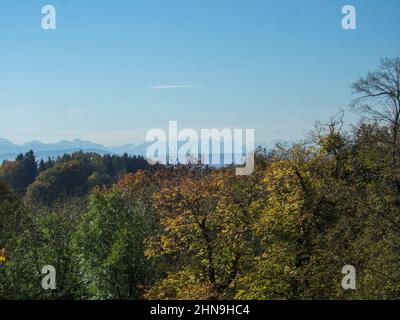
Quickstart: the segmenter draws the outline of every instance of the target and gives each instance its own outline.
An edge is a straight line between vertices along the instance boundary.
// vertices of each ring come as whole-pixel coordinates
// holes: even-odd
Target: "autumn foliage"
[[[249,176],[236,176],[233,166],[218,169],[200,165],[144,166],[140,159],[114,158],[82,153],[68,156],[44,167],[31,185],[15,183],[15,175],[32,160],[30,155],[3,164],[0,172],[5,173],[0,181],[0,299],[400,299],[400,147],[398,134],[400,127],[400,84],[396,78],[391,79],[386,70],[400,74],[399,59],[392,61],[384,60],[379,72],[359,81],[355,86],[363,98],[361,102],[368,118],[348,129],[344,129],[342,112],[316,127],[303,141],[289,145],[277,145],[269,150],[258,149],[255,158],[255,171]],[[379,112],[365,106],[365,96],[371,89],[382,85],[389,88],[383,109]],[[40,268],[44,265],[53,265],[57,270],[57,290],[48,292],[40,289]],[[342,290],[342,267],[352,265],[357,269],[357,290]],[[11,188],[3,180],[14,182]],[[353,104],[360,107],[360,99]],[[378,98],[384,99],[384,92]]]

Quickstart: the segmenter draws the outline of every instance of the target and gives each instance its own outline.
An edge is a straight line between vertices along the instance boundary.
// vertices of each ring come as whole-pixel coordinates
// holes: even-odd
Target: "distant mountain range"
[[[55,158],[64,154],[68,154],[79,151],[90,152],[94,152],[102,155],[106,154],[119,155],[126,153],[129,155],[145,156],[146,154],[147,147],[154,143],[152,142],[148,142],[140,144],[128,144],[119,146],[109,147],[104,146],[104,145],[78,139],[70,141],[65,140],[55,143],[43,143],[39,141],[33,141],[21,145],[15,144],[9,140],[0,138],[0,163],[6,160],[14,160],[18,154],[28,152],[30,149],[34,151],[37,159]],[[256,146],[260,146],[268,148],[272,146],[274,143],[267,144],[263,143],[256,143]],[[221,151],[224,145],[221,142]]]
[[[68,154],[79,151],[90,152],[95,152],[102,155],[107,154],[120,154],[127,153],[130,155],[144,156],[146,152],[146,148],[151,143],[146,143],[135,145],[134,144],[111,147],[107,147],[101,144],[91,143],[93,142],[77,139],[70,141],[65,140],[55,143],[43,143],[39,141],[33,141],[21,145],[15,144],[9,140],[0,138],[0,162],[7,160],[14,160],[17,155],[21,153],[25,153],[32,149],[35,153],[37,159],[47,159],[48,157],[53,158],[64,154]]]

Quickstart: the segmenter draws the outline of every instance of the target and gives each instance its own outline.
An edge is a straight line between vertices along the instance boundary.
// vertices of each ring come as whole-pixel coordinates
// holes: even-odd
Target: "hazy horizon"
[[[351,1],[357,9],[357,30],[344,30],[341,25],[343,1],[323,1],[309,0],[301,2],[290,0],[276,2],[256,0],[251,3],[226,1],[130,1],[106,2],[100,7],[87,2],[53,0],[51,4],[57,9],[57,30],[43,30],[41,26],[43,1],[6,0],[0,3],[0,34],[2,41],[0,64],[2,75],[0,82],[0,136],[19,144],[37,139],[46,143],[77,138],[107,145],[135,144],[145,141],[146,131],[155,128],[165,128],[170,120],[177,120],[181,128],[230,128],[255,129],[255,140],[261,141],[302,139],[316,119],[324,121],[343,107],[346,111],[351,99],[350,84],[361,75],[377,66],[381,58],[397,56],[400,51],[397,32],[400,28],[400,21],[396,16],[400,8],[400,2],[395,0]],[[354,122],[357,116],[347,111],[346,122]]]

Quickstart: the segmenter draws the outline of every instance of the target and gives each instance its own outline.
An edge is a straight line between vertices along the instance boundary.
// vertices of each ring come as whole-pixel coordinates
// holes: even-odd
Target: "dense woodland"
[[[271,150],[257,150],[255,170],[251,176],[237,177],[233,167],[211,168],[200,165],[149,166],[143,158],[77,153],[38,163],[32,151],[0,166],[0,299],[400,299],[400,59],[384,59],[375,72],[371,72],[354,83],[352,109],[361,113],[360,122],[348,128],[343,125],[345,114],[341,111],[326,122],[319,123],[301,142],[288,146],[278,145]],[[41,287],[41,267],[52,264],[57,270],[57,290],[44,291]],[[357,271],[357,289],[345,291],[341,286],[344,265],[354,265]]]

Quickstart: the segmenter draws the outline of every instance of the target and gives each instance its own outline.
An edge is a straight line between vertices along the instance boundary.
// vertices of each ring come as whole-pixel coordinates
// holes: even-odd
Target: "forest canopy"
[[[270,150],[258,149],[255,158],[255,169],[251,176],[236,176],[233,167],[213,168],[201,165],[150,165],[141,157],[103,155],[80,152],[37,163],[33,152],[19,155],[14,161],[5,161],[0,168],[0,299],[400,299],[400,59],[383,59],[375,72],[371,72],[354,83],[351,107],[362,115],[359,123],[344,128],[345,113],[341,111],[326,122],[320,122],[302,141],[289,146],[277,145]],[[57,289],[45,291],[40,287],[43,265],[53,265],[57,271]],[[344,265],[353,265],[357,272],[357,290],[342,290],[342,270]]]

